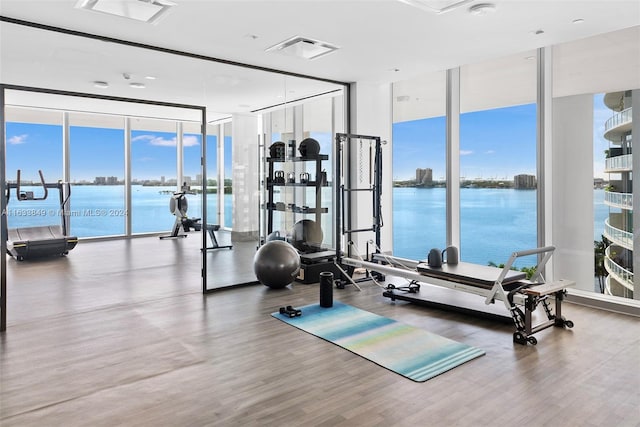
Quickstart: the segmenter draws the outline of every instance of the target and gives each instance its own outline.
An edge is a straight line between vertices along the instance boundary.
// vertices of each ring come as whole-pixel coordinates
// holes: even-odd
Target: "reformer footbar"
[[[555,247],[549,246],[541,248],[514,252],[505,265],[485,301],[486,305],[492,303],[498,293],[502,293],[502,300],[509,311],[516,327],[513,337],[514,342],[521,344],[537,344],[537,340],[533,334],[549,327],[554,326],[572,328],[573,322],[562,317],[561,304],[566,294],[566,287],[575,286],[575,282],[561,279],[550,283],[546,283],[542,274],[545,266],[553,254]],[[530,279],[521,281],[521,285],[512,289],[505,299],[504,290],[502,284],[511,267],[517,258],[530,255],[542,255],[542,258],[535,267],[535,272]],[[533,326],[532,314],[541,302],[548,321]],[[556,302],[556,313],[554,314],[549,304],[548,299],[550,295],[554,295]],[[524,297],[519,304],[517,301],[518,296]],[[521,310],[518,306],[523,306],[525,310]]]
[[[456,265],[443,264],[442,268],[431,268],[426,263],[382,255],[374,254],[373,262],[352,258],[343,258],[343,263],[355,267],[363,267],[370,270],[415,281],[466,292],[485,297],[485,304],[491,304],[498,300],[503,302],[516,329],[513,335],[513,341],[519,344],[538,344],[534,334],[551,326],[573,328],[573,322],[563,317],[561,306],[565,296],[567,287],[574,286],[575,282],[567,280],[559,280],[546,284],[541,273],[556,247],[550,246],[513,253],[503,268],[492,267],[460,262]],[[511,267],[516,259],[527,255],[541,255],[541,259],[536,267],[534,275],[528,281],[524,273],[512,270]],[[424,289],[413,292],[399,292],[395,289],[387,289],[382,294],[393,301],[402,300],[417,303],[429,303],[428,299],[423,295]],[[541,304],[547,320],[533,325],[533,313]],[[555,298],[555,314],[549,301],[550,296]]]

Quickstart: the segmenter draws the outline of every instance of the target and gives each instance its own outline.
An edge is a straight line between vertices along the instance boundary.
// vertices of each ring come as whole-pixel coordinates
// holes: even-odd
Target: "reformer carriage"
[[[425,283],[481,296],[485,298],[485,305],[493,304],[497,300],[502,301],[516,329],[512,336],[515,343],[537,345],[537,339],[532,335],[551,326],[573,328],[573,322],[564,318],[562,314],[562,302],[566,296],[566,288],[576,285],[574,281],[562,280],[546,282],[543,276],[544,267],[554,252],[555,246],[546,247],[514,252],[503,268],[461,262],[454,265],[443,264],[440,268],[432,268],[426,263],[377,254],[373,255],[373,262],[352,258],[343,258],[342,262],[347,265],[366,268],[367,270],[408,279],[417,283]],[[393,301],[402,300],[420,304],[430,302],[429,292],[423,289],[419,285],[402,289],[388,288],[382,294]],[[511,270],[516,258],[535,254],[541,257],[531,278],[527,279],[525,273]],[[542,307],[546,319],[534,325],[534,314],[538,307]],[[550,300],[555,299],[555,313]]]

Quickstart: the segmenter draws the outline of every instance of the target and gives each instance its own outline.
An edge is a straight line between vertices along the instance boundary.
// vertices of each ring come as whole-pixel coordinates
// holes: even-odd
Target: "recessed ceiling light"
[[[487,14],[495,12],[496,8],[495,4],[489,3],[480,3],[472,6],[468,8],[469,13],[479,16],[487,15]]]
[[[144,77],[146,78],[144,79],[150,80],[154,80],[157,78],[154,76],[149,75]]]
[[[94,81],[93,83],[94,87],[98,88],[102,88],[102,89],[106,88],[110,87],[109,86],[108,82],[102,81]]]
[[[265,52],[277,52],[306,59],[314,59],[333,52],[340,48],[336,46],[322,41],[296,36],[270,47],[265,50]]]
[[[146,87],[144,83],[134,82],[133,82],[128,85],[132,88],[141,89],[142,89]]]
[[[584,23],[585,20],[581,18],[577,18],[579,19],[575,19],[571,22],[574,24],[579,24]]]
[[[167,0],[78,0],[74,8],[85,9],[103,13],[131,19],[148,23],[157,23],[159,19],[167,13],[170,8],[176,4]]]

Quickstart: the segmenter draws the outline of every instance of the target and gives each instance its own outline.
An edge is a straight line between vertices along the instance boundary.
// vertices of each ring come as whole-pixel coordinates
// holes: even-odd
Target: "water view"
[[[475,188],[462,188],[461,193],[461,243],[460,254],[463,261],[487,265],[491,262],[498,264],[506,262],[514,251],[537,247],[536,230],[536,191],[529,190]],[[430,248],[444,248],[446,244],[446,189],[440,188],[395,187],[393,191],[393,220],[394,252],[396,256],[412,259],[425,259]],[[601,240],[604,221],[608,215],[608,208],[604,203],[604,190],[594,190],[594,240]],[[535,257],[524,257],[517,260],[517,267],[535,265]]]
[[[71,206],[68,214],[70,218],[71,230],[70,234],[79,237],[123,235],[125,231],[124,185],[73,185],[70,202]],[[169,210],[170,199],[175,186],[151,186],[133,185],[132,190],[132,233],[141,233],[171,231],[175,218]],[[7,208],[8,227],[12,228],[61,224],[58,191],[50,189],[47,199],[42,201],[17,201],[13,192]],[[187,213],[188,217],[201,217],[201,195],[189,194],[187,198],[189,208]],[[217,223],[217,194],[209,194],[207,198],[208,223]],[[227,193],[224,198],[225,202],[225,217],[231,219],[232,195]],[[42,189],[38,187],[23,187],[21,191],[33,191],[36,197],[41,196]]]
[[[461,193],[461,257],[464,261],[482,264],[506,262],[513,251],[536,247],[536,190],[472,188],[462,188]],[[445,188],[397,188],[393,189],[393,217],[394,255],[412,259],[424,259],[431,248],[444,248],[446,240]],[[70,218],[71,222],[71,234],[80,237],[119,235],[124,234],[125,215],[124,206],[124,187],[120,185],[74,185],[72,189]],[[175,186],[148,186],[134,185],[132,189],[132,227],[134,233],[171,231],[175,218],[169,211],[169,200]],[[17,201],[13,194],[8,206],[8,224],[10,228],[43,225],[59,224],[58,193],[51,189],[46,201]],[[604,190],[594,190],[594,240],[600,240],[604,222],[608,215],[608,208],[604,203]],[[201,202],[200,195],[187,195],[189,205],[188,216],[200,218]],[[216,222],[217,196],[211,193],[208,198],[209,223]],[[225,194],[225,218],[231,218],[232,196]],[[535,264],[535,259],[518,259],[518,268]],[[33,191],[37,196],[41,188],[22,188]]]

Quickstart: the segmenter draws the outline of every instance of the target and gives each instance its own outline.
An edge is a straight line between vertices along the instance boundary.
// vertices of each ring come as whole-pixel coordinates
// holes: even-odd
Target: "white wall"
[[[593,291],[594,287],[594,276],[593,233],[594,223],[593,200],[593,95],[586,94],[553,99],[553,145],[552,152],[553,164],[552,168],[553,184],[553,218],[546,223],[551,225],[552,244],[556,247],[553,266],[553,278],[558,279],[564,278],[576,281],[576,288]]]
[[[392,84],[354,83],[351,87],[351,128],[350,133],[355,134],[373,136],[378,136],[387,143],[382,145],[383,180],[382,189],[382,213],[384,223],[381,234],[381,251],[392,251],[392,245],[392,115]],[[370,193],[363,192],[356,197],[357,202],[352,205],[352,228],[365,228],[373,225],[371,208]],[[360,233],[354,236],[354,240],[363,253],[367,241],[373,235],[368,233]],[[353,147],[351,169],[353,174],[359,169],[357,147]]]

